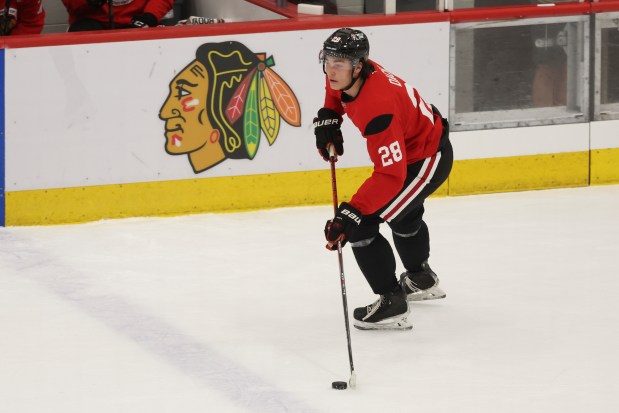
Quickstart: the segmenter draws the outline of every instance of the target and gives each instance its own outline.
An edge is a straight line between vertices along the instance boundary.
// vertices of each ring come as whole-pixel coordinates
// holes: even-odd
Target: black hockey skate
[[[355,327],[362,330],[407,330],[412,329],[412,325],[407,319],[410,312],[406,298],[406,295],[399,285],[397,290],[391,293],[384,295],[380,295],[378,300],[372,304],[365,307],[356,308],[353,313]]]
[[[406,272],[401,275],[401,283],[407,295],[407,301],[419,301],[446,298],[445,292],[439,287],[439,281],[437,276],[430,268],[427,261],[422,262],[422,270],[417,272]]]

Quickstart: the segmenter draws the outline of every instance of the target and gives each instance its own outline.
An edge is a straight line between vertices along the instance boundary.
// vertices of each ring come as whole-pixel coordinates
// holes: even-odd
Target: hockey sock
[[[421,265],[423,262],[428,260],[430,251],[429,236],[428,228],[425,222],[421,220],[421,225],[417,231],[411,234],[400,234],[393,231],[393,238],[396,249],[405,268],[410,272],[422,271]]]
[[[353,246],[352,250],[359,266],[367,281],[375,294],[384,295],[392,291],[397,287],[398,283],[395,276],[396,264],[395,257],[391,246],[387,240],[379,233],[371,243],[363,246]]]

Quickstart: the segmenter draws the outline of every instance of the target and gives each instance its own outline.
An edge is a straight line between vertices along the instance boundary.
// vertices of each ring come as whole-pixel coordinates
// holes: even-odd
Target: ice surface
[[[104,221],[80,225],[0,228],[0,411],[8,413],[348,412],[618,412],[619,349],[619,185],[477,196],[429,199],[426,204],[426,220],[431,230],[432,249],[431,264],[447,294],[447,299],[412,304],[412,332],[351,331],[357,390],[331,390],[331,382],[350,378],[336,254],[325,250],[322,229],[333,208],[328,206],[281,209],[248,213]],[[358,269],[349,247],[343,248],[349,309],[367,304],[375,299]]]

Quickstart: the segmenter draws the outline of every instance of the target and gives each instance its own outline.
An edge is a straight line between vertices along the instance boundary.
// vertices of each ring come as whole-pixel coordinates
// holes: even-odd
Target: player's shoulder
[[[362,106],[369,112],[382,113],[386,110],[392,110],[397,103],[398,99],[397,97],[398,91],[392,89],[384,77],[375,72],[366,79],[358,98],[362,101]]]
[[[376,62],[370,61],[374,68],[371,77],[374,77],[377,81],[393,86],[398,87],[402,87],[405,85],[404,81],[395,74],[391,72]]]
[[[395,105],[398,100],[391,94],[386,92],[380,88],[376,89],[376,93],[374,93],[374,88],[370,87],[361,93],[362,101],[357,103],[361,104],[357,108],[358,118],[360,122],[359,126],[364,136],[374,135],[388,128],[397,112]],[[369,82],[367,86],[372,86]]]
[[[394,102],[394,97],[398,95],[406,90],[406,84],[399,78],[387,71],[381,66],[375,64],[375,70],[366,78],[367,93],[374,101],[384,103]]]

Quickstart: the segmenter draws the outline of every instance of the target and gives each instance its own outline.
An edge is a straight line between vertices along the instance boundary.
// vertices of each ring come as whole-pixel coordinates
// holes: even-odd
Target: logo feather
[[[293,126],[301,126],[301,115],[300,106],[294,94],[290,88],[282,78],[270,68],[267,68],[264,73],[276,107],[282,118],[289,124]]]
[[[225,113],[226,117],[230,124],[234,124],[243,114],[245,100],[247,95],[252,77],[255,71],[254,68],[237,87],[226,108]]]
[[[270,145],[272,145],[276,139],[278,135],[280,127],[280,121],[281,117],[276,108],[264,76],[261,74],[259,81],[259,102],[261,127]]]
[[[251,81],[246,101],[244,117],[244,134],[245,146],[249,159],[253,159],[258,149],[260,136],[260,127],[258,109],[258,74],[256,73]]]

